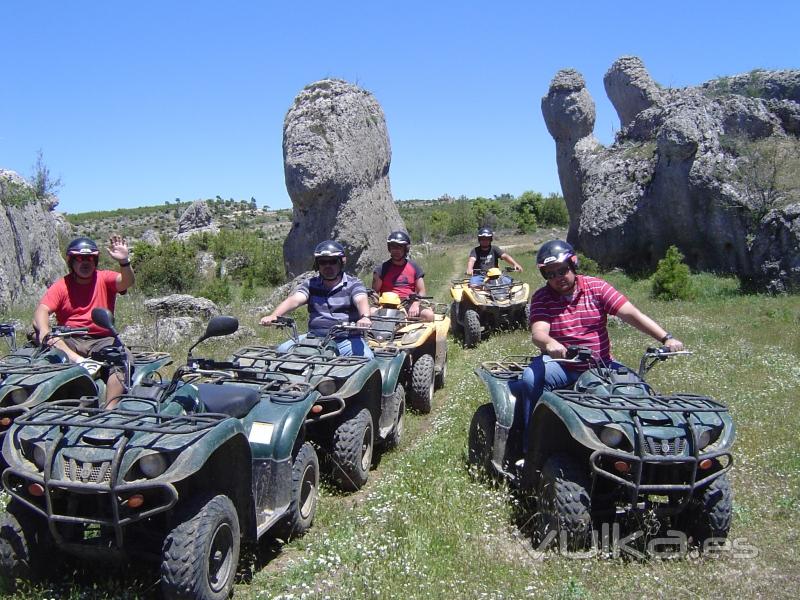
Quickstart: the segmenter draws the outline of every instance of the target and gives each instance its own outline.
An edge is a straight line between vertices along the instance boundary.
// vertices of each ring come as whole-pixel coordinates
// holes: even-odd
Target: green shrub
[[[551,194],[546,198],[542,199],[537,205],[538,210],[536,215],[539,223],[544,226],[555,226],[564,227],[569,225],[569,214],[563,197],[556,194]]]
[[[219,305],[226,305],[231,303],[232,299],[232,293],[228,278],[216,278],[209,281],[197,290],[197,295],[206,298]]]
[[[198,277],[195,249],[180,242],[173,241],[157,246],[141,242],[134,245],[132,263],[137,279],[137,285],[146,295],[156,295],[175,292],[180,293],[187,293],[194,288]]]
[[[580,273],[593,276],[597,276],[603,272],[598,262],[581,253],[578,253],[579,269]]]
[[[663,300],[689,300],[695,296],[691,280],[689,267],[683,261],[684,257],[677,247],[669,246],[664,259],[660,260],[652,279],[652,297]]]

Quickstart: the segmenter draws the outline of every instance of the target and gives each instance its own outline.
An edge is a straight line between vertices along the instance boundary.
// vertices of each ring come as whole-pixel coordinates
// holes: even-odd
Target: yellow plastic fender
[[[459,285],[454,287],[450,288],[450,293],[452,298],[456,303],[460,303],[462,296],[463,292],[463,288]]]

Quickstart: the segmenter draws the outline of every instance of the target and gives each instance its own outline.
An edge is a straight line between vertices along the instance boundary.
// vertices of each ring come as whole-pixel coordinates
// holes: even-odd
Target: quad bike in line
[[[106,386],[103,377],[113,365],[122,365],[124,352],[118,346],[109,346],[94,353],[85,364],[71,363],[62,351],[47,344],[53,339],[85,334],[89,328],[54,327],[40,344],[27,344],[21,347],[16,346],[14,326],[10,324],[1,324],[0,334],[15,341],[8,343],[12,353],[0,358],[0,441],[16,418],[42,403],[69,398],[92,397],[104,399]],[[149,386],[162,380],[161,370],[173,362],[167,353],[130,349],[134,359],[128,383],[128,387]]]
[[[488,331],[518,327],[527,328],[528,324],[529,306],[528,302],[530,289],[528,284],[514,280],[508,276],[502,276],[499,267],[487,270],[483,282],[478,284],[471,283],[471,276],[451,280],[450,293],[452,300],[450,315],[454,333],[463,336],[464,345],[469,348],[477,346]],[[475,269],[472,277],[483,273]],[[506,271],[511,272],[514,268],[508,267]]]
[[[534,407],[526,430],[523,424],[520,379],[531,358],[513,357],[482,363],[475,371],[489,391],[490,401],[476,409],[469,431],[468,460],[494,477],[504,479],[518,491],[527,506],[534,507],[535,536],[541,542],[549,535],[566,536],[569,549],[580,550],[592,545],[593,523],[610,523],[627,516],[641,519],[646,513],[669,519],[672,528],[683,532],[698,545],[726,538],[732,517],[732,493],[727,473],[733,465],[731,449],[735,436],[735,428],[727,407],[709,397],[687,393],[659,394],[645,381],[645,374],[657,363],[688,352],[671,352],[664,348],[648,348],[642,357],[637,373],[625,367],[614,368],[594,359],[589,348],[571,347],[569,357],[560,362],[587,363],[591,365],[570,388],[545,391]]]
[[[91,562],[127,561],[137,557],[160,564],[160,587],[165,598],[223,599],[231,595],[242,543],[255,543],[265,535],[284,540],[303,534],[312,525],[318,502],[319,464],[314,436],[327,421],[343,421],[346,402],[340,394],[353,380],[374,378],[357,374],[357,361],[330,367],[330,376],[302,377],[297,374],[312,367],[306,362],[292,365],[289,356],[274,364],[285,370],[271,370],[253,348],[236,354],[255,357],[251,360],[219,360],[194,356],[193,351],[201,341],[234,333],[239,321],[229,316],[212,317],[205,332],[189,350],[186,364],[179,367],[170,381],[159,384],[151,394],[126,394],[112,411],[95,408],[80,398],[45,403],[19,417],[9,431],[2,451],[9,465],[2,477],[3,489],[12,497],[0,526],[0,572],[7,578],[33,578],[47,571],[52,559],[63,552]],[[360,456],[366,436],[355,440],[353,426],[338,428],[337,444]]]
[[[336,337],[365,333],[365,329],[350,323],[335,325],[325,337],[298,336],[295,319],[280,316],[272,325],[289,330],[293,344],[286,352],[271,346],[251,346],[239,349],[234,353],[233,360],[239,364],[255,370],[261,369],[279,373],[287,382],[307,385],[319,390],[321,395],[313,407],[313,419],[307,420],[306,435],[323,453],[323,466],[329,473],[337,487],[344,491],[355,491],[366,485],[371,467],[382,451],[399,445],[403,431],[405,407],[405,397],[396,372],[382,373],[379,360],[360,356],[339,356]]]
[[[400,381],[400,389],[408,395],[411,408],[423,414],[430,413],[434,390],[445,386],[447,370],[447,334],[450,328],[449,308],[445,305],[437,305],[433,307],[435,321],[427,322],[408,317],[407,308],[412,301],[429,298],[413,294],[403,301],[393,292],[384,292],[378,298],[376,311],[371,317],[373,324],[366,336],[380,366],[385,382]]]

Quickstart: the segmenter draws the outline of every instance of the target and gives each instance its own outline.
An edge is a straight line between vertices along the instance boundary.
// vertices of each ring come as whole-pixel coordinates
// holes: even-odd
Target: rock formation
[[[800,121],[800,71],[760,72],[712,81],[696,88],[666,89],[655,84],[638,57],[621,57],[604,76],[605,89],[620,118],[621,128],[613,145],[604,148],[592,134],[596,110],[581,75],[570,68],[557,73],[541,106],[548,129],[555,140],[559,175],[570,218],[569,241],[603,265],[635,270],[653,268],[671,244],[678,246],[694,269],[731,273],[760,289],[778,291],[800,287],[800,190],[779,180],[765,182],[749,175],[762,158],[761,151],[778,155],[776,166],[785,170],[798,160]],[[765,202],[762,186],[775,188]]]
[[[149,313],[158,317],[171,316],[192,316],[207,319],[220,314],[219,309],[215,303],[208,299],[201,297],[196,297],[185,294],[172,294],[167,296],[145,300],[144,304],[146,309]]]
[[[0,310],[5,311],[14,303],[38,299],[49,285],[68,271],[58,245],[57,222],[52,212],[58,200],[54,197],[40,199],[36,198],[33,188],[15,172],[0,169],[0,247],[4,248],[0,256]]]
[[[382,108],[369,92],[340,80],[326,79],[309,85],[298,94],[284,121],[283,148],[286,187],[293,203],[293,220],[292,227],[284,243],[284,258],[288,275],[301,274],[311,266],[313,249],[319,241],[334,239],[345,245],[348,255],[348,270],[359,272],[367,270],[385,257],[385,238],[391,230],[404,227],[392,197],[389,178],[391,150]]]
[[[184,212],[181,216],[178,223],[178,230],[175,236],[175,240],[183,240],[195,234],[206,232],[213,234],[217,234],[219,230],[218,226],[214,223],[212,214],[206,202],[199,200],[192,203]]]

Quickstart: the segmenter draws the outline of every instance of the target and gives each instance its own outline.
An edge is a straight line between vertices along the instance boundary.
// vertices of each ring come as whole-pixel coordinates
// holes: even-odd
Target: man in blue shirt
[[[307,280],[275,308],[272,313],[262,318],[260,324],[266,326],[273,322],[279,317],[307,303],[309,312],[309,333],[319,337],[324,337],[334,325],[344,322],[354,322],[361,327],[369,328],[371,324],[367,291],[364,285],[359,279],[344,272],[344,266],[346,259],[344,249],[338,242],[327,240],[317,245],[314,252],[315,267],[320,274]],[[354,355],[372,357],[372,352],[362,336],[343,333],[336,341],[341,356]],[[289,342],[279,346],[277,350],[286,351],[293,345]]]

